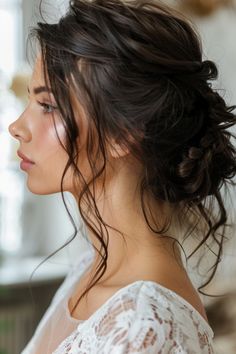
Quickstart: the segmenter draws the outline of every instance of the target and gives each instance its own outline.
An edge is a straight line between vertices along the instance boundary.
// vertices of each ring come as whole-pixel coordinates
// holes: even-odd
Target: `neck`
[[[123,280],[126,273],[126,278],[132,280],[132,277],[144,277],[152,272],[158,264],[168,257],[175,259],[177,253],[179,262],[180,254],[173,249],[173,240],[164,236],[163,237],[151,230],[145,219],[142,209],[139,184],[140,168],[139,164],[134,162],[122,162],[122,164],[117,164],[112,169],[112,177],[106,176],[105,190],[96,185],[96,191],[98,196],[96,198],[96,204],[100,214],[105,223],[112,227],[107,227],[109,235],[107,247],[108,253],[107,268],[99,283],[114,284]],[[156,221],[160,228],[168,215],[169,209],[164,203],[158,202],[146,194],[144,197],[148,212],[147,215],[153,228],[155,229],[151,215],[155,216]],[[93,245],[96,249],[100,250],[100,242],[91,230],[88,230],[88,236]],[[90,274],[93,274],[101,259],[98,253],[91,268]],[[97,221],[93,218],[93,222],[97,225]],[[103,233],[106,237],[106,232]]]

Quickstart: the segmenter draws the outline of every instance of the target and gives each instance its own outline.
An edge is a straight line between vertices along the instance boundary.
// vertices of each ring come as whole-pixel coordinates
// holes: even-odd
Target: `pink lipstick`
[[[20,164],[20,168],[25,171],[26,171],[34,165],[35,163],[32,161],[26,156],[21,152],[18,149],[17,154],[22,160],[22,162]]]

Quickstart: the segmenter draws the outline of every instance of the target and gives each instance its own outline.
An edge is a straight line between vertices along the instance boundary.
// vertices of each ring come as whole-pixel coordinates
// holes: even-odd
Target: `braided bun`
[[[187,152],[183,155],[183,159],[178,168],[177,173],[184,181],[184,188],[185,192],[195,198],[202,199],[211,194],[219,190],[222,185],[227,179],[231,179],[236,173],[236,168],[235,149],[230,140],[231,135],[226,129],[234,125],[236,121],[235,117],[231,112],[236,107],[231,107],[227,108],[225,102],[221,96],[211,88],[207,81],[218,78],[218,71],[216,65],[211,61],[208,60],[202,63],[201,69],[197,74],[198,78],[201,78],[205,84],[202,94],[202,99],[205,103],[205,113],[204,126],[205,130],[202,136],[199,137],[199,142],[194,146],[190,146]]]
[[[193,202],[199,202],[208,196],[213,194],[219,191],[221,187],[227,180],[231,180],[236,173],[236,157],[235,148],[232,144],[231,139],[233,135],[226,130],[234,125],[236,121],[235,115],[232,112],[235,107],[227,107],[224,100],[217,91],[213,90],[209,81],[217,78],[218,74],[217,68],[214,62],[207,60],[198,65],[194,73],[189,73],[174,77],[175,84],[174,89],[181,87],[181,100],[174,102],[175,106],[177,120],[174,126],[168,126],[165,120],[165,135],[162,143],[163,134],[158,136],[157,128],[160,132],[160,124],[156,126],[156,131],[151,127],[153,136],[158,138],[159,151],[157,164],[160,168],[152,169],[149,182],[152,187],[155,194],[160,198],[172,203],[184,201]],[[163,181],[161,185],[155,185],[155,178]],[[168,115],[170,112],[164,112],[163,117]],[[150,154],[150,142],[147,148]],[[168,143],[168,138],[172,145]],[[152,154],[156,153],[155,149]],[[177,97],[172,94],[172,97]]]
[[[231,179],[236,170],[236,165],[232,163],[232,156],[234,152],[233,147],[229,141],[226,134],[220,131],[208,131],[201,139],[199,143],[199,147],[190,147],[186,156],[184,156],[183,160],[178,167],[178,173],[184,182],[184,190],[186,194],[186,198],[190,197],[192,200],[197,199],[198,201],[203,199],[207,196],[213,194],[219,190],[222,185],[227,179]]]

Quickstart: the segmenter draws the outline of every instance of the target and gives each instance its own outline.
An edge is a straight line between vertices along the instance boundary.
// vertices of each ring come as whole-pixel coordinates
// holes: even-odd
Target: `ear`
[[[126,136],[126,140],[129,146],[128,146],[128,147],[123,144],[123,145],[113,138],[110,138],[109,141],[108,149],[107,150],[113,158],[117,158],[124,157],[130,154],[129,145],[130,146],[134,146],[138,147],[142,140],[143,140],[144,134],[143,132],[139,131],[139,133],[135,135],[131,134],[127,134]]]
[[[109,139],[108,152],[112,158],[116,159],[119,158],[127,156],[130,152],[127,147],[123,146],[121,146],[121,144],[117,142],[116,141],[113,137],[112,139]]]

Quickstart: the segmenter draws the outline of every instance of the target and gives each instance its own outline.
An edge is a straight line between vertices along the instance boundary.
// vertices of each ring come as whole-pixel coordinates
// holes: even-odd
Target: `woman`
[[[187,20],[158,1],[77,0],[71,2],[67,14],[56,24],[39,23],[33,34],[38,40],[39,50],[29,88],[29,104],[18,120],[9,127],[11,133],[20,143],[18,154],[22,158],[21,167],[27,174],[27,186],[34,194],[48,194],[67,191],[72,193],[76,200],[89,237],[90,249],[83,256],[78,255],[77,265],[64,281],[39,325],[35,334],[23,353],[71,353],[213,353],[213,334],[198,293],[188,275],[181,249],[181,241],[187,237],[197,237],[199,243],[193,253],[202,247],[212,245],[217,248],[217,257],[210,280],[214,274],[221,255],[227,217],[220,189],[236,175],[235,151],[228,128],[235,124],[236,119],[232,112],[234,107],[227,107],[223,99],[211,87],[210,80],[217,77],[217,66],[211,61],[203,61],[199,39]]]

